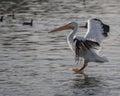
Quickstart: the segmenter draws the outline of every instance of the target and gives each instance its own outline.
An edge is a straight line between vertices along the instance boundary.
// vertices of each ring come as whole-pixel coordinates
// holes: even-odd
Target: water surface
[[[0,92],[1,96],[90,96],[88,95],[97,96],[120,96],[120,63],[119,65],[120,57],[120,34],[119,30],[120,20],[119,21],[120,15],[120,4],[119,0],[58,0],[21,0],[21,2],[18,0],[1,0],[0,9],[0,13],[4,15],[4,21],[0,23]],[[72,21],[76,21],[79,25],[83,25],[87,20],[87,19],[94,17],[102,20],[106,23],[110,25],[111,29],[109,36],[102,44],[103,45],[101,54],[105,56],[109,59],[109,62],[103,64],[95,63],[89,63],[89,66],[85,70],[89,78],[83,79],[82,75],[78,74],[74,74],[71,69],[75,67],[79,67],[81,65],[75,65],[74,58],[73,54],[69,48],[66,42],[66,37],[69,32],[64,31],[59,33],[51,34],[47,34],[50,30],[60,25],[68,23]],[[33,26],[22,26],[23,21],[31,21],[29,20],[34,19]],[[79,29],[79,35],[84,35],[86,31],[85,29]],[[15,19],[7,15],[12,13],[13,10],[15,13]]]

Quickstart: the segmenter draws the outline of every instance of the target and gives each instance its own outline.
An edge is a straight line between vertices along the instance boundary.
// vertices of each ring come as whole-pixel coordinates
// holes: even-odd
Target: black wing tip
[[[95,46],[100,46],[100,44],[98,42],[90,40],[86,40],[86,42],[90,43],[92,45],[93,44]]]

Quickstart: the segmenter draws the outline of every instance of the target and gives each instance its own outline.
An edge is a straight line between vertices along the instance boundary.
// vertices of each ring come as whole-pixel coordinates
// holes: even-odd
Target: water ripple
[[[120,51],[119,53],[120,46],[119,40],[120,35],[118,31],[119,29],[119,17],[120,10],[119,5],[119,0],[110,0],[108,1],[102,0],[68,0],[20,0],[22,1],[17,0],[1,0],[0,7],[0,16],[4,15],[4,19],[3,22],[0,22],[0,92],[1,96],[87,96],[91,95],[96,96],[119,96],[120,94],[119,90],[120,88],[119,62],[120,56],[119,58]],[[47,33],[51,30],[63,24],[68,23],[72,21],[76,21],[79,25],[83,25],[87,19],[92,17],[96,17],[101,19],[110,25],[111,29],[110,36],[107,40],[103,42],[103,49],[102,53],[109,58],[109,62],[102,64],[90,63],[88,67],[86,68],[85,72],[88,73],[88,78],[84,79],[81,74],[75,74],[71,71],[73,67],[80,67],[80,65],[75,65],[74,56],[68,47],[66,40],[67,35],[69,32],[69,30],[61,32],[55,33]],[[21,24],[25,21],[29,21],[33,18],[33,26],[24,26]],[[79,28],[79,35],[85,35],[86,30]],[[12,9],[15,13],[15,19],[12,18]]]

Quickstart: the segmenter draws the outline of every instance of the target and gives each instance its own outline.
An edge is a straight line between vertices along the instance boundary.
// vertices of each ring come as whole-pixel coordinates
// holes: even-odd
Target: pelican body
[[[100,45],[104,38],[105,39],[108,35],[108,31],[109,33],[110,29],[109,25],[103,23],[101,20],[93,18],[94,19],[89,19],[86,24],[87,25],[83,26],[80,27],[87,28],[87,31],[84,37],[76,36],[77,28],[78,30],[78,24],[76,22],[72,22],[63,26],[57,28],[49,32],[56,32],[61,31],[66,29],[70,29],[74,31],[71,31],[69,35],[67,37],[67,41],[70,48],[75,54],[75,62],[76,60],[78,64],[79,63],[80,57],[84,58],[84,63],[82,67],[80,68],[73,68],[73,71],[85,75],[84,73],[84,69],[88,64],[88,62],[97,62],[101,63],[108,62],[108,60],[104,57],[99,56],[99,54],[97,52],[97,47],[100,47]]]

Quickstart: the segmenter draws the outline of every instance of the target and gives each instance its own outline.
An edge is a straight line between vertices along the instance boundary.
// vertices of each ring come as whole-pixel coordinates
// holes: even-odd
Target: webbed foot
[[[78,68],[73,68],[72,71],[74,71],[76,73],[82,74],[84,77],[85,78],[88,76],[83,72],[85,71]]]

